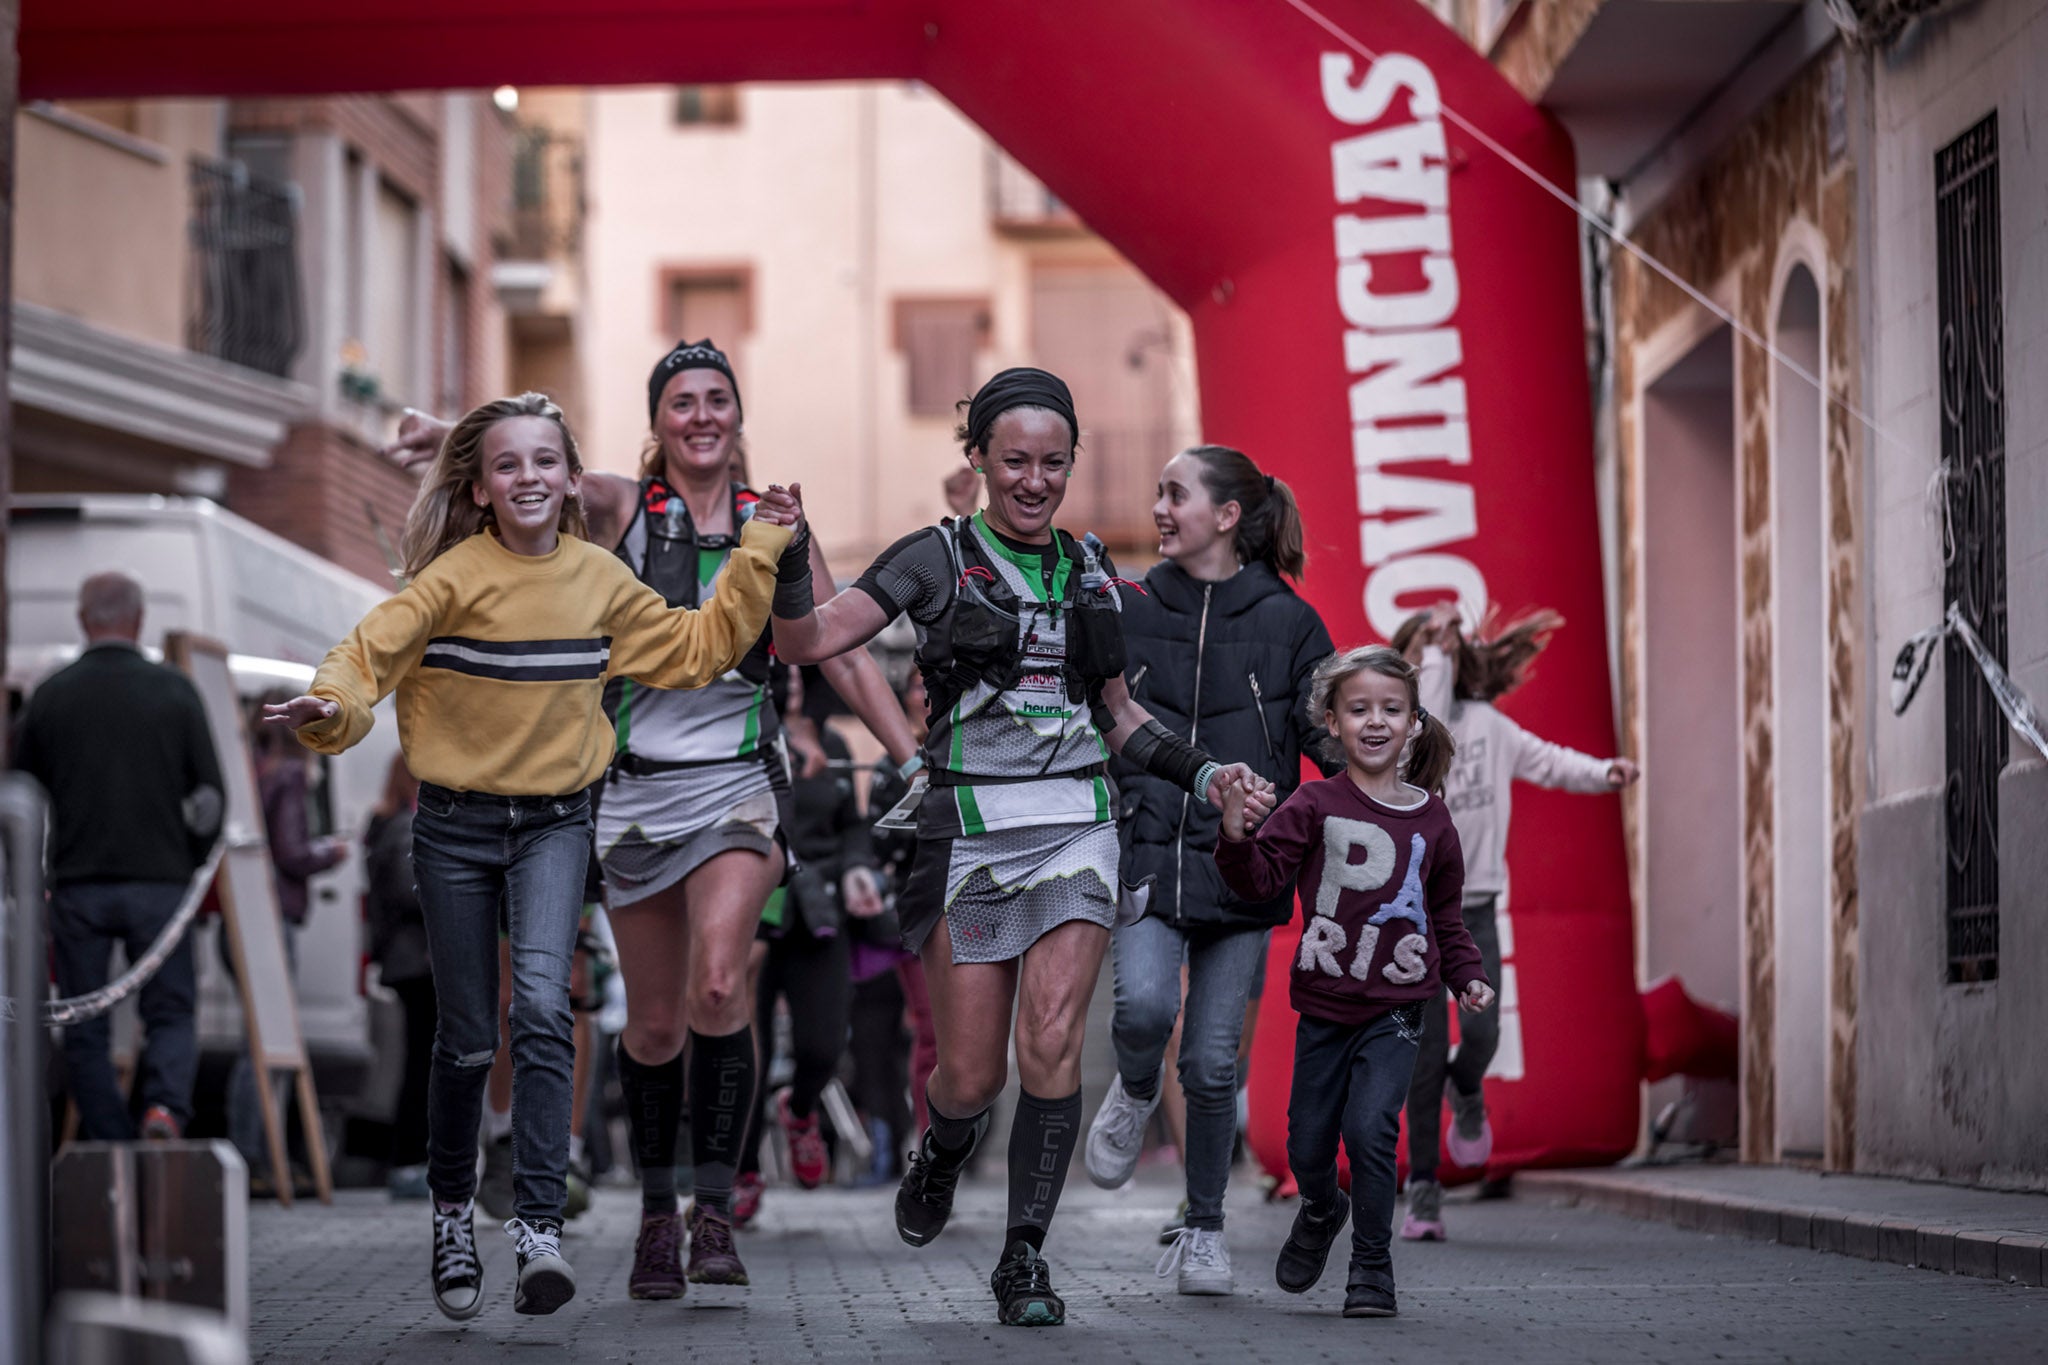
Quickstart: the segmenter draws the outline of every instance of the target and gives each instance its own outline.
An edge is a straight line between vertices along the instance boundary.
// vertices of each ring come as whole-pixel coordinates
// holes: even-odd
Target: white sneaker
[[[551,1314],[575,1296],[574,1276],[561,1254],[559,1225],[543,1221],[532,1225],[515,1217],[505,1224],[505,1230],[516,1242],[518,1271],[514,1305],[515,1313],[531,1315]]]
[[[1158,1090],[1148,1099],[1140,1100],[1127,1094],[1120,1075],[1115,1076],[1090,1128],[1085,1147],[1085,1164],[1092,1181],[1103,1189],[1118,1188],[1131,1178],[1140,1154],[1146,1124],[1159,1102]]]
[[[1234,1293],[1234,1280],[1227,1248],[1221,1229],[1183,1228],[1158,1264],[1156,1272],[1161,1277],[1178,1270],[1177,1289],[1183,1295],[1229,1295]]]

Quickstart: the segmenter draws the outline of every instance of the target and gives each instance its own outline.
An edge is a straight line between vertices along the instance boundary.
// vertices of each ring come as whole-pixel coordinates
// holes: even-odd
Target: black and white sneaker
[[[477,1315],[481,1307],[481,1267],[473,1231],[473,1204],[467,1201],[452,1211],[435,1199],[432,1212],[434,1237],[431,1267],[433,1293],[436,1305],[445,1316],[455,1321],[465,1321]]]
[[[1064,1324],[1064,1303],[1051,1287],[1047,1262],[1029,1242],[1020,1240],[1012,1242],[991,1276],[991,1286],[997,1301],[999,1323],[1012,1326],[1055,1326]]]
[[[515,1313],[530,1315],[551,1314],[575,1295],[575,1283],[572,1271],[561,1255],[559,1223],[543,1219],[531,1224],[515,1217],[505,1223],[505,1231],[516,1241],[518,1274],[514,1305]]]
[[[943,1231],[950,1217],[959,1180],[968,1157],[985,1132],[990,1118],[983,1112],[974,1131],[974,1142],[956,1158],[941,1157],[936,1151],[929,1128],[909,1154],[895,1203],[897,1229],[902,1240],[913,1247],[925,1246]]]

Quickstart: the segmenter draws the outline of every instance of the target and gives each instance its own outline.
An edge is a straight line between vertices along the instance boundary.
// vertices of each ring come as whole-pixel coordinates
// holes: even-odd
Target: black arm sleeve
[[[1155,719],[1149,720],[1124,742],[1121,757],[1145,771],[1162,778],[1183,789],[1190,789],[1203,766],[1214,761],[1209,755],[1180,738]]]
[[[925,528],[901,538],[881,554],[853,585],[874,600],[891,618],[907,612],[920,625],[936,620],[950,601],[953,589],[951,559],[941,538],[945,533],[937,528]]]

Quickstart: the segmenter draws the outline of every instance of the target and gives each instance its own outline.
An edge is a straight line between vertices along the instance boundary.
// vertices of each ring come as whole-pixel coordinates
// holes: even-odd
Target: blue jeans
[[[1235,1131],[1239,1049],[1245,1011],[1254,979],[1262,964],[1269,930],[1199,927],[1186,931],[1150,916],[1116,930],[1113,939],[1114,1009],[1112,1034],[1119,1071],[1126,1089],[1149,1091],[1158,1085],[1164,1052],[1181,1006],[1181,968],[1185,960],[1189,979],[1177,1070],[1186,1100],[1186,1150],[1184,1158],[1189,1227],[1220,1230]]]
[[[482,1106],[497,1043],[500,908],[506,914],[513,978],[510,1018],[513,1073],[513,1177],[515,1214],[523,1220],[560,1220],[564,1201],[572,1102],[573,1026],[569,982],[591,840],[592,812],[589,790],[556,797],[512,797],[455,792],[423,782],[414,827],[414,866],[430,952],[438,1013],[428,1093],[429,1185],[437,1198],[452,1203],[472,1198],[476,1181],[476,1145]]]
[[[70,882],[52,889],[50,910],[56,977],[60,995],[67,998],[103,988],[111,979],[112,946],[120,941],[130,962],[142,956],[174,914],[187,889],[186,883],[145,881]],[[198,1059],[196,1032],[196,975],[190,934],[140,990],[139,1013],[146,1032],[136,1080],[141,1107],[162,1106],[183,1126],[189,1121]],[[133,1140],[138,1134],[126,1099],[121,1093],[110,1057],[111,1017],[107,1014],[65,1028],[64,1049],[68,1087],[80,1118],[80,1138],[99,1141]]]
[[[1337,1154],[1340,1135],[1350,1160],[1353,1233],[1353,1250],[1347,1286],[1367,1282],[1392,1291],[1391,1222],[1396,1200],[1396,1141],[1421,1032],[1421,1005],[1411,1004],[1387,1011],[1365,1025],[1340,1024],[1305,1015],[1298,1020],[1287,1139],[1288,1158],[1304,1201],[1327,1206],[1338,1196]]]

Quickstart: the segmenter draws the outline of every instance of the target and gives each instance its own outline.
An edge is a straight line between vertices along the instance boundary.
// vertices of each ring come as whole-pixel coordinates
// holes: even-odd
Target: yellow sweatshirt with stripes
[[[320,665],[309,693],[339,705],[338,714],[297,731],[306,746],[331,755],[357,742],[372,728],[372,707],[395,688],[400,740],[409,765],[418,778],[450,789],[505,795],[557,795],[577,791],[598,779],[613,756],[615,739],[600,702],[606,681],[615,675],[667,690],[705,686],[737,665],[768,625],[777,560],[793,534],[789,528],[749,520],[703,609],[671,608],[612,552],[565,535],[554,552],[540,556],[515,555],[485,530],[441,554],[399,594],[375,607]]]

